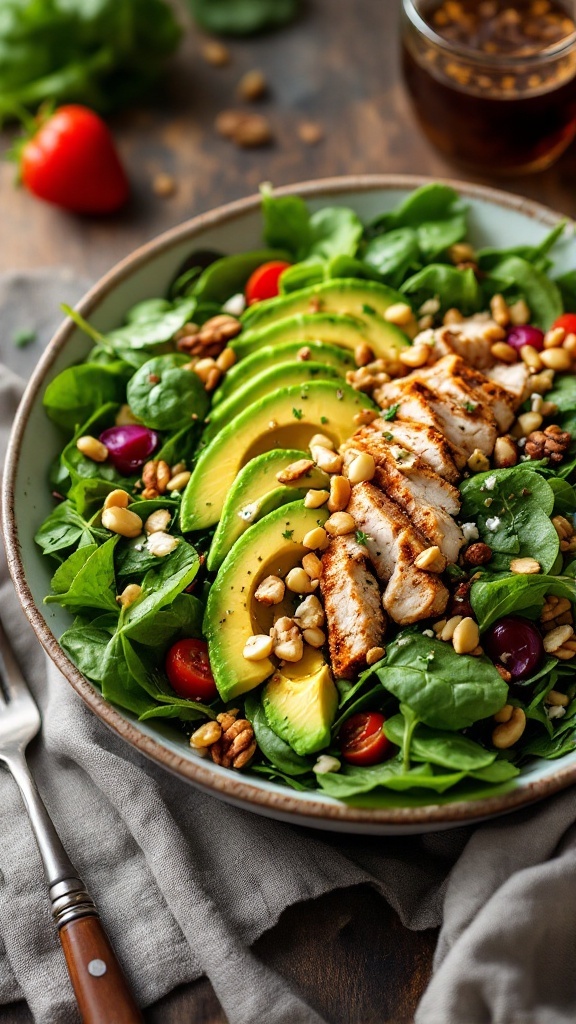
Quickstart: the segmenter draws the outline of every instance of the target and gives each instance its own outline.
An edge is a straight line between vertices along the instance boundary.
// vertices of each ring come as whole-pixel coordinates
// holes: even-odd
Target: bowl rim
[[[314,827],[364,831],[372,826],[390,829],[455,827],[512,811],[557,792],[576,781],[576,763],[503,794],[476,800],[462,800],[446,804],[431,804],[420,807],[364,809],[326,798],[304,800],[287,789],[268,791],[251,784],[248,777],[231,772],[217,772],[202,761],[185,759],[142,731],[102,697],[67,657],[39,610],[28,585],[21,556],[15,505],[15,484],[20,451],[30,412],[37,400],[47,372],[77,327],[68,317],[53,336],[28,383],[16,415],[9,440],[2,491],[2,517],[9,570],[20,602],[35,634],[53,662],[98,718],[129,744],[157,764],[212,794],[258,813],[274,815]],[[514,210],[552,228],[564,216],[539,203],[495,188],[442,177],[399,174],[373,174],[326,178],[277,187],[275,195],[297,194],[310,198],[328,198],[335,194],[412,189],[437,181],[453,187],[460,195]],[[184,239],[191,239],[208,228],[231,223],[260,207],[260,195],[252,195],[204,212],[172,228],[143,245],[117,263],[84,295],[75,308],[87,318],[105,297],[136,270]]]

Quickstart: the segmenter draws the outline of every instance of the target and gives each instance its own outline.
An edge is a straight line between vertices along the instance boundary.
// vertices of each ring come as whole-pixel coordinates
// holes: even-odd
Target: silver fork
[[[52,912],[66,959],[69,973],[83,1021],[87,1024],[138,1024],[142,1018],[99,918],[95,905],[86,891],[57,834],[26,763],[25,748],[41,727],[40,713],[20,671],[0,621],[0,759],[11,772],[20,789],[41,856],[52,905]]]

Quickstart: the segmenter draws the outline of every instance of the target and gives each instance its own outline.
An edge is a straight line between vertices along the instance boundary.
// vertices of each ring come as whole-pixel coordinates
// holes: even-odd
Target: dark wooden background
[[[118,116],[111,122],[134,186],[132,204],[119,218],[96,220],[74,218],[39,202],[13,186],[14,170],[9,164],[0,165],[0,271],[66,264],[94,279],[136,246],[178,222],[216,205],[254,192],[262,181],[284,184],[319,177],[353,173],[403,172],[477,179],[522,193],[576,217],[576,147],[572,148],[552,170],[529,178],[500,180],[472,175],[447,164],[420,135],[401,85],[397,54],[399,0],[310,0],[300,21],[282,32],[247,41],[229,43],[232,59],[227,68],[209,67],[201,56],[202,37],[192,30],[151,103]],[[408,1024],[428,979],[436,934],[407,931],[381,898],[361,887],[289,909],[275,929],[256,944],[257,954],[282,974],[332,1024]],[[270,118],[277,142],[265,150],[239,150],[215,134],[214,121],[218,111],[236,105],[233,91],[242,72],[261,67],[270,82],[270,98],[257,107]],[[156,1024],[225,1024],[225,1018],[207,980],[178,991],[148,1011],[145,1019]],[[299,140],[298,125],[311,120],[321,125],[325,137],[316,146],[306,146]],[[177,185],[173,197],[161,199],[153,193],[153,179],[161,171],[173,176]],[[8,132],[0,140],[3,149],[11,139]]]

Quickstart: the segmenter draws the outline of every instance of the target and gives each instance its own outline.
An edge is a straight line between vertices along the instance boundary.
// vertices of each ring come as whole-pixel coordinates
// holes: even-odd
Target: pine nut
[[[191,477],[191,471],[184,471],[177,474],[168,481],[167,488],[168,492],[176,491],[178,492],[183,491]]]
[[[116,415],[115,420],[115,425],[120,426],[138,424],[141,422],[132,412],[129,405],[123,404]]]
[[[466,617],[455,627],[452,639],[454,649],[457,654],[465,654],[470,653],[479,645],[479,631],[477,623],[470,617]]]
[[[376,466],[373,456],[368,453],[361,453],[353,459],[349,465],[347,472],[350,483],[354,485],[363,482],[372,480],[375,474]]]
[[[441,640],[447,642],[452,640],[456,628],[464,617],[460,615],[456,615],[447,620],[439,635]]]
[[[404,349],[400,351],[399,356],[400,362],[404,365],[411,368],[419,368],[425,365],[430,357],[431,351],[431,347],[425,344],[415,345],[410,348]]]
[[[171,520],[171,513],[166,509],[158,509],[147,518],[144,524],[145,531],[148,535],[159,532],[165,532]]]
[[[529,345],[524,345],[520,350],[520,355],[522,360],[529,369],[533,372],[539,372],[544,366],[540,357],[540,354],[537,349]]]
[[[317,508],[322,506],[329,499],[329,491],[325,490],[317,490],[311,489],[306,494],[304,500],[304,504],[306,508]]]
[[[374,352],[364,341],[355,348],[354,356],[355,362],[357,367],[362,367],[367,365],[374,360]]]
[[[77,449],[87,458],[95,462],[100,463],[105,462],[108,457],[108,449],[101,441],[89,435],[79,437],[76,443]]]
[[[350,501],[351,491],[351,486],[349,481],[346,477],[339,475],[333,475],[330,481],[330,496],[328,500],[327,506],[330,512],[339,512],[344,510]]]
[[[561,327],[551,328],[545,335],[544,340],[544,348],[549,349],[562,346],[564,341],[565,341],[566,335],[565,329]]]
[[[329,517],[325,524],[325,531],[331,536],[341,536],[349,534],[355,530],[356,526],[354,518],[348,513],[342,511],[335,513]]]
[[[388,307],[388,308],[384,313],[384,319],[398,326],[404,326],[408,324],[413,320],[414,316],[412,309],[407,303],[395,303]]]
[[[311,454],[318,467],[328,473],[340,473],[342,469],[343,461],[342,457],[336,452],[332,451],[320,445],[311,447]]]
[[[490,301],[490,309],[494,320],[500,327],[506,327],[510,322],[510,310],[504,298],[501,294],[495,294]]]
[[[311,449],[318,446],[326,448],[330,450],[334,450],[335,446],[332,440],[328,436],[321,433],[318,433],[313,435],[309,443],[309,448]]]
[[[299,636],[296,638],[279,642],[274,646],[274,653],[278,658],[291,663],[297,663],[302,659],[304,651],[303,637]]]
[[[222,728],[218,722],[214,721],[209,721],[198,728],[190,737],[190,746],[198,748],[208,747],[219,740],[222,734]]]
[[[314,466],[314,461],[310,459],[299,459],[290,464],[283,469],[276,473],[276,478],[279,483],[287,484],[299,479],[309,473]]]
[[[200,378],[203,383],[206,384],[211,373],[215,369],[217,369],[216,361],[212,358],[207,357],[199,360],[194,366],[194,371]]]
[[[540,411],[544,418],[555,415],[558,411],[558,407],[555,403],[547,401],[543,401],[539,411]]]
[[[216,359],[216,365],[222,373],[226,373],[236,362],[236,354],[232,348],[226,347]]]
[[[112,532],[122,536],[131,538],[139,536],[142,532],[143,526],[142,519],[136,514],[130,511],[126,508],[116,507],[111,507],[103,511],[102,516],[102,523],[104,527]]]
[[[326,635],[320,628],[314,627],[310,627],[303,630],[303,634],[302,635],[305,642],[310,646],[317,649],[323,646],[326,641]]]
[[[495,343],[491,346],[491,353],[495,359],[510,364],[516,363],[518,360],[518,355],[515,349],[505,342],[500,341]]]
[[[122,608],[128,608],[138,599],[142,592],[142,587],[137,584],[128,584],[122,592],[121,594],[116,597],[116,601],[120,604]]]
[[[318,587],[318,580],[312,580],[302,567],[295,567],[288,572],[285,578],[285,584],[287,589],[293,593],[302,594],[310,594]]]
[[[490,462],[484,453],[480,449],[476,449],[467,460],[468,467],[473,473],[487,472],[490,468]]]
[[[446,326],[462,323],[465,320],[462,314],[457,308],[451,308],[446,311],[443,318],[443,325]]]
[[[306,597],[299,606],[294,615],[297,625],[302,629],[316,628],[324,625],[325,619],[325,614],[321,603],[315,595],[311,594]]]
[[[549,654],[553,654],[569,640],[573,637],[574,633],[573,626],[568,624],[556,627],[546,634],[543,641],[545,651]]]
[[[126,508],[131,500],[131,496],[124,490],[120,489],[116,489],[108,494],[104,502],[103,508],[106,509],[114,507]]]
[[[277,605],[282,601],[285,595],[285,582],[279,577],[271,575],[263,580],[255,591],[255,600],[258,602],[267,606]]]
[[[506,436],[497,438],[494,449],[493,456],[493,460],[495,468],[507,468],[516,465],[518,461],[518,453],[516,445],[510,437]]]
[[[385,653],[385,648],[381,647],[373,647],[367,652],[366,657],[366,662],[367,666],[371,666],[379,661],[384,657]]]
[[[565,348],[556,348],[543,351],[540,355],[542,362],[548,368],[558,372],[565,372],[571,368],[571,359],[570,354]]]
[[[302,558],[302,565],[304,569],[310,577],[312,579],[320,579],[322,574],[322,564],[320,559],[313,553],[309,553]]]
[[[534,431],[539,429],[543,422],[543,418],[541,414],[536,412],[528,412],[519,416],[517,420],[517,424],[522,436],[526,437]]]
[[[434,573],[440,573],[444,571],[447,565],[447,558],[441,552],[439,547],[435,545],[428,548],[421,552],[415,559],[414,564],[417,569],[423,570]]]
[[[570,702],[568,695],[552,689],[546,695],[544,703],[550,706],[559,707],[566,707]]]
[[[493,716],[494,720],[498,723],[504,723],[509,722],[511,718],[514,710],[514,706],[509,704],[505,704],[502,709]]]
[[[541,572],[541,566],[539,562],[533,558],[529,557],[513,559],[510,564],[510,571],[515,574],[537,574]]]
[[[316,527],[304,535],[302,543],[304,547],[314,550],[323,550],[328,546],[329,540],[326,530],[321,527]]]
[[[507,722],[497,725],[492,734],[492,743],[498,749],[507,749],[514,745],[522,736],[526,727],[526,716],[524,710],[518,707],[514,707],[510,718]]]
[[[571,333],[566,336],[565,342],[564,340],[563,344],[563,348],[568,351],[572,359],[576,358],[576,334]]]
[[[273,638],[264,634],[250,636],[244,645],[243,654],[244,660],[255,661],[259,661],[269,657],[273,649]]]
[[[509,307],[509,312],[512,324],[518,326],[529,324],[531,316],[531,310],[524,299],[520,299]]]

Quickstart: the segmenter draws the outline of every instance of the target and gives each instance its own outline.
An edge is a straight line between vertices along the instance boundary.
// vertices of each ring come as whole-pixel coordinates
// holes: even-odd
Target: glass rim
[[[497,67],[501,66],[532,67],[538,64],[543,64],[558,57],[574,48],[576,43],[576,29],[559,42],[529,55],[498,54],[482,53],[470,47],[449,41],[439,34],[426,20],[417,8],[415,0],[402,0],[403,11],[413,26],[423,36],[431,43],[450,54],[455,55],[468,62]]]

